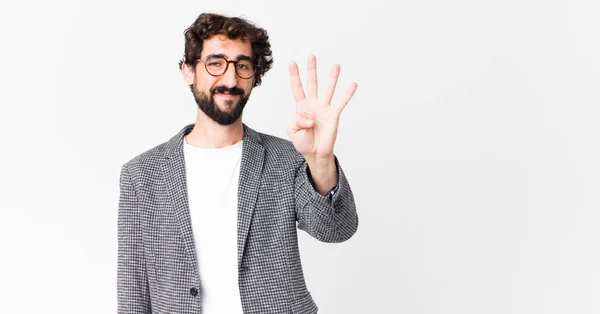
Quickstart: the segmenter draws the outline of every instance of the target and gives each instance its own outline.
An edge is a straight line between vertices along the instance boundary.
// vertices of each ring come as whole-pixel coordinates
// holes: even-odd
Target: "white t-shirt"
[[[229,147],[214,149],[201,148],[190,145],[184,140],[184,156],[185,160],[188,194],[193,234],[197,256],[201,286],[201,294],[202,314],[224,314],[243,313],[238,285],[237,248],[237,206],[238,186],[243,140]]]

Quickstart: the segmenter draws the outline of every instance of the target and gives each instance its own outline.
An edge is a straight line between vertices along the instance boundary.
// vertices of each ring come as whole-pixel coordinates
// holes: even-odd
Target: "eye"
[[[249,69],[249,65],[245,63],[238,63],[238,68],[242,69],[243,70],[247,70]]]
[[[215,67],[221,67],[223,63],[224,62],[218,61],[211,61],[207,64],[210,66]]]

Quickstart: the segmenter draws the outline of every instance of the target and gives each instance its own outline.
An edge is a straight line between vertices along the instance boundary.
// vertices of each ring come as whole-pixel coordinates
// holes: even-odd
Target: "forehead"
[[[251,45],[249,41],[243,41],[239,39],[231,39],[223,35],[215,35],[205,40],[204,40],[201,54],[201,58],[213,54],[223,54],[229,58],[229,59],[233,59],[240,55],[246,55],[252,57],[252,49]]]

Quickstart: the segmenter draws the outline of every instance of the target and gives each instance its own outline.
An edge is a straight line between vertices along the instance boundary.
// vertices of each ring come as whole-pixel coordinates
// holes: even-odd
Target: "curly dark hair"
[[[256,67],[254,87],[259,86],[262,80],[262,76],[272,67],[273,61],[271,48],[267,31],[256,26],[247,20],[239,17],[229,17],[212,13],[202,13],[191,26],[184,31],[185,41],[185,50],[183,59],[179,61],[179,69],[181,69],[184,62],[194,69],[201,54],[204,40],[216,35],[224,35],[231,39],[239,39],[250,42],[253,54],[253,61]]]

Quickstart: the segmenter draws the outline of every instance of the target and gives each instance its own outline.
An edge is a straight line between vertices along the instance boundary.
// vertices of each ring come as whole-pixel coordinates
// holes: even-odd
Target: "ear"
[[[183,78],[187,85],[192,85],[194,82],[194,69],[190,66],[184,62],[182,65],[182,70],[181,68]]]

